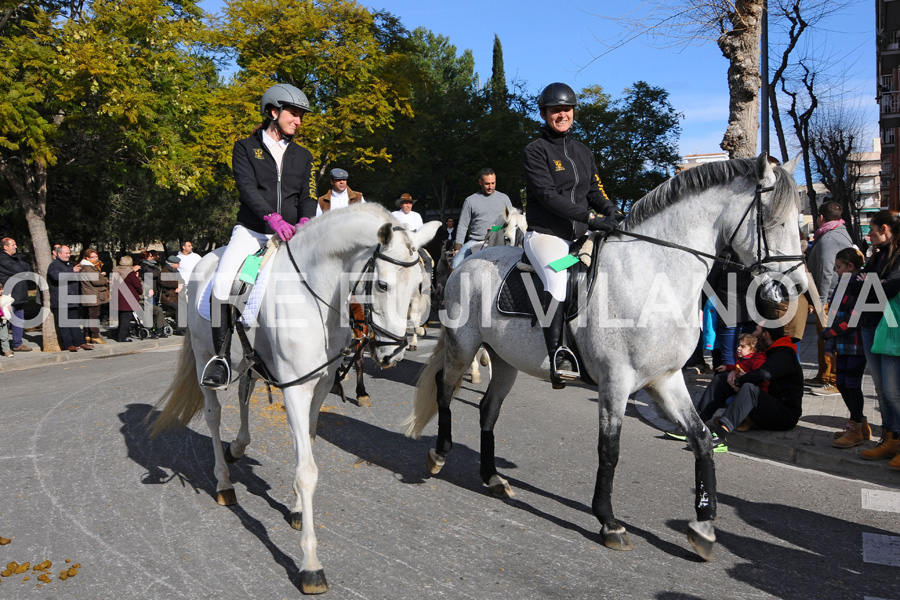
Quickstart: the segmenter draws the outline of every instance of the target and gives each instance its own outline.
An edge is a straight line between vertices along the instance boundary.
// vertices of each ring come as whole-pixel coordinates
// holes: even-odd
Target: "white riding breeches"
[[[568,255],[572,242],[553,235],[530,231],[525,234],[524,241],[524,250],[544,285],[545,290],[551,294],[553,298],[560,302],[565,301],[568,275],[566,269],[558,273],[547,265],[552,262]]]
[[[248,229],[242,225],[238,224],[233,229],[231,238],[218,264],[212,289],[212,296],[220,302],[228,301],[232,286],[238,272],[247,256],[256,253],[267,243],[271,236],[266,234],[256,232]]]

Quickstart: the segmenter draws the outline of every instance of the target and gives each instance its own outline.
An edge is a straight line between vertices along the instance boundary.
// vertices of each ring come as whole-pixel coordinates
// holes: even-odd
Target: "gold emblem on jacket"
[[[255,158],[257,159],[264,160],[264,154],[262,149],[261,148],[258,148],[254,149]]]
[[[557,172],[564,171],[565,169],[562,164],[561,160],[554,160],[555,170]]]

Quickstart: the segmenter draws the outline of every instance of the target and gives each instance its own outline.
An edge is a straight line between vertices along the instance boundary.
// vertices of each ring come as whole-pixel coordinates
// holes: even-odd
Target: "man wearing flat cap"
[[[391,213],[402,225],[406,224],[411,231],[415,231],[423,226],[423,221],[419,213],[412,211],[412,207],[416,200],[408,193],[404,193],[394,203],[399,209]]]
[[[339,168],[333,168],[330,173],[331,190],[325,194],[318,198],[317,216],[321,215],[328,210],[343,208],[353,204],[365,202],[362,193],[354,191],[348,187],[347,181],[348,177],[348,172]]]

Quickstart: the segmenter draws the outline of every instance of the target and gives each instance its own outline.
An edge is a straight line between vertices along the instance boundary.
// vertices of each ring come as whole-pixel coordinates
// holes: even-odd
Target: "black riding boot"
[[[211,296],[210,301],[210,315],[213,344],[217,351],[217,355],[212,358],[206,365],[203,372],[201,381],[203,386],[213,389],[226,389],[231,380],[230,358],[230,344],[232,324],[231,307],[226,304],[219,304],[219,315],[216,314],[216,304]]]
[[[550,361],[550,377],[553,389],[564,389],[566,380],[574,380],[580,376],[577,361],[570,349],[562,345],[562,334],[565,321],[564,303],[557,303],[552,315],[548,315],[550,322],[548,326],[542,327]],[[544,306],[547,311],[554,301],[551,295],[545,291]]]

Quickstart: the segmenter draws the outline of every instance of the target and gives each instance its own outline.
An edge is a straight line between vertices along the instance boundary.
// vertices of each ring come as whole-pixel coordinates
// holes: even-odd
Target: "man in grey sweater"
[[[841,250],[854,245],[844,223],[841,206],[837,201],[827,201],[820,206],[812,248],[808,252],[807,265],[816,287],[821,304],[824,308],[839,280],[834,270],[835,256]],[[836,375],[832,358],[826,355],[824,349],[824,340],[818,339],[818,357],[819,367],[817,375],[805,383],[817,387],[812,392],[816,395],[827,395],[839,393],[835,385]],[[824,324],[817,319],[817,333],[822,331]]]
[[[503,215],[505,207],[513,208],[508,196],[501,192],[496,191],[496,173],[490,168],[483,168],[479,174],[479,183],[480,191],[470,196],[465,200],[456,230],[455,247],[455,255],[450,267],[455,269],[461,264],[463,260],[484,244],[490,229]],[[467,230],[470,240],[466,241]]]

